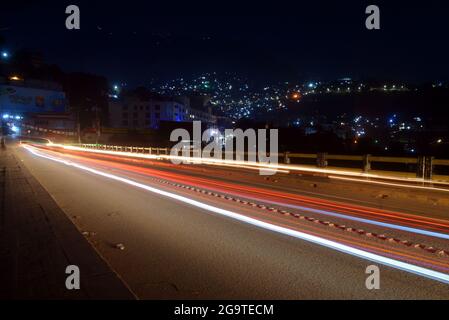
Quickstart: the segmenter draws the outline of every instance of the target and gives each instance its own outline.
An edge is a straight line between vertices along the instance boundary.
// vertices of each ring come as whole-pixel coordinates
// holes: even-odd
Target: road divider
[[[401,240],[396,238],[388,237],[382,234],[367,232],[365,230],[349,227],[335,223],[330,222],[303,215],[272,207],[268,207],[265,205],[246,201],[235,197],[217,193],[187,185],[171,182],[167,180],[156,178],[153,179],[160,183],[165,184],[200,193],[239,203],[271,212],[293,217],[301,220],[305,220],[332,228],[337,228],[347,232],[353,233],[370,238],[377,238],[377,239],[406,246],[424,250],[431,253],[434,253],[441,257],[449,257],[449,250],[435,248],[424,244],[416,243],[406,240]],[[440,238],[449,239],[449,235],[429,232],[429,231],[412,228],[408,228],[413,232],[428,235],[432,235]],[[365,222],[373,224],[374,221],[365,220],[361,222]],[[339,216],[341,217],[348,218],[341,215]],[[389,226],[394,228],[394,225]]]

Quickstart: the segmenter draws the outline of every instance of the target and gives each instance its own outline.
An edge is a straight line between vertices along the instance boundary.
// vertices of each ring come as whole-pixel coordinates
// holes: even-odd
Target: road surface
[[[393,192],[389,189],[346,182],[325,181],[320,177],[295,177],[294,182],[286,174],[263,178],[254,170],[188,165],[175,166],[168,162],[131,159],[18,144],[10,146],[27,167],[91,243],[138,297],[145,299],[414,299],[449,299],[449,285],[445,282],[449,277],[449,223],[445,218],[447,193],[412,190]],[[366,289],[366,269],[370,264],[380,267],[380,290]],[[368,259],[373,256],[390,260]],[[381,196],[388,191],[389,197]]]

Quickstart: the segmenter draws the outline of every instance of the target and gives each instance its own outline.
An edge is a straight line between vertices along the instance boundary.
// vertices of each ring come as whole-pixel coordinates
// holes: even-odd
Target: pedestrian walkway
[[[0,299],[136,299],[121,279],[111,269],[57,205],[52,198],[16,157],[7,144],[7,148],[0,147]],[[80,290],[67,290],[65,283],[68,276],[65,272],[68,265],[75,265],[79,267],[80,273]]]

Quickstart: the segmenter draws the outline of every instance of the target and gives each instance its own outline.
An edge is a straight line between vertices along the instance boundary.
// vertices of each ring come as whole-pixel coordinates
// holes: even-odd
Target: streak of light
[[[435,232],[409,227],[383,222],[362,218],[356,217],[328,211],[290,204],[282,203],[274,201],[265,201],[265,202],[278,205],[292,208],[304,211],[309,212],[320,214],[328,216],[336,217],[368,224],[386,227],[392,229],[400,230],[412,233],[420,234],[428,236],[440,238],[449,240],[449,235],[447,234]]]
[[[274,171],[282,170],[315,173],[320,173],[328,175],[335,175],[352,177],[367,178],[406,182],[411,183],[430,183],[424,179],[414,178],[405,178],[380,175],[359,172],[359,173],[350,171],[329,169],[312,168],[304,166],[294,165],[287,165],[267,163],[220,159],[196,157],[188,157],[169,155],[162,155],[142,154],[129,152],[93,149],[88,149],[69,145],[55,144],[50,142],[46,145],[53,147],[57,147],[70,150],[85,152],[123,156],[125,157],[149,159],[156,160],[173,160],[180,161],[184,163],[215,165],[225,165],[240,168],[246,168],[251,167],[259,169],[270,169]],[[431,191],[444,191],[449,192],[449,189],[444,189],[432,187],[420,186],[418,188]],[[367,180],[354,178],[355,182],[364,182]],[[449,186],[449,183],[438,182],[438,184]],[[398,187],[407,186],[398,184]]]
[[[439,188],[433,187],[429,187],[413,185],[407,185],[394,183],[377,181],[350,178],[334,176],[330,175],[328,177],[332,179],[342,180],[345,181],[349,181],[365,183],[383,185],[397,187],[402,187],[407,188],[418,189],[438,191],[449,192],[449,189]]]
[[[393,219],[402,223],[408,224],[411,228],[403,230],[411,232],[416,229],[418,233],[423,234],[428,231],[412,227],[422,227],[425,226],[434,230],[447,231],[449,227],[447,221],[431,218],[418,217],[409,214],[379,210],[374,210],[369,208],[353,206],[346,204],[340,204],[321,199],[308,198],[294,194],[282,193],[270,190],[266,190],[248,186],[238,185],[210,180],[197,177],[193,179],[187,176],[173,173],[161,172],[160,170],[136,167],[131,165],[122,164],[107,162],[103,160],[86,160],[86,158],[82,161],[88,161],[91,163],[97,163],[104,162],[106,166],[113,166],[129,172],[138,172],[144,175],[154,175],[182,183],[188,183],[217,191],[230,193],[238,196],[242,196],[266,202],[270,202],[268,197],[273,197],[276,199],[283,199],[289,201],[302,202],[311,205],[330,208],[334,210],[340,210],[346,213],[356,214],[370,218],[374,215],[380,220],[389,223]],[[427,235],[443,238],[447,237],[445,234],[436,232],[432,233],[431,232]],[[115,160],[120,160],[120,157],[109,155],[98,155],[102,157],[111,157]],[[276,202],[277,204],[291,206],[286,202]],[[263,199],[252,196],[256,194],[263,196]],[[364,219],[363,222],[368,223],[372,219]],[[71,156],[79,159],[83,159],[81,156]],[[398,226],[400,228],[407,228],[408,227]],[[325,214],[323,210],[322,214]]]
[[[291,172],[288,170],[276,169],[266,168],[268,169],[263,169],[268,172],[272,172],[272,174],[278,173],[282,173],[287,174]],[[260,168],[252,167],[251,166],[239,165],[238,168],[242,168],[252,170],[260,170]],[[212,163],[209,165],[214,165],[228,167],[236,167],[236,166],[231,164],[227,164],[223,163],[224,164],[218,163]]]
[[[61,153],[60,151],[44,148],[46,154],[50,154],[59,157],[68,157],[87,166],[100,170],[104,170],[108,171],[112,169],[118,174],[127,176],[131,180],[134,175],[138,180],[142,177],[155,177],[166,180],[183,184],[188,183],[195,186],[214,190],[222,193],[223,189],[212,188],[203,184],[198,184],[197,178],[176,174],[168,174],[156,169],[142,168],[134,165],[128,165],[121,163],[116,163],[122,158],[109,155],[97,155],[92,158],[85,155],[81,152],[71,151],[68,153]],[[380,254],[395,259],[397,259],[425,267],[445,273],[449,271],[447,264],[434,259],[430,260],[428,258],[413,250],[413,255],[399,248],[387,250],[381,247],[369,245],[365,243],[361,245],[360,239],[354,239],[345,235],[340,234],[336,237],[333,232],[324,230],[320,228],[316,228],[316,233],[310,229],[315,227],[309,225],[304,230],[304,225],[296,221],[292,221],[283,216],[276,218],[276,225],[291,228],[293,222],[293,227],[302,229],[301,231],[318,236],[370,252]],[[267,219],[271,220],[272,216],[263,211],[257,212],[257,219]],[[266,197],[261,198],[253,197],[256,200],[265,202]],[[162,162],[157,164],[162,166],[169,165]],[[178,194],[183,194],[185,190],[179,190]],[[284,220],[288,225],[281,223],[280,220]],[[107,160],[101,160],[96,157],[109,159]],[[187,191],[186,197],[191,197]],[[236,196],[242,196],[238,192]],[[137,160],[139,163],[143,160]],[[43,147],[39,146],[40,150]],[[202,178],[201,181],[206,181]],[[238,188],[242,186],[235,186]],[[225,187],[220,185],[223,188],[227,188]]]
[[[223,209],[179,195],[153,187],[128,179],[94,169],[68,161],[45,155],[39,152],[34,148],[30,146],[23,146],[29,151],[36,156],[64,164],[107,178],[127,184],[165,197],[185,203],[195,207],[219,214],[245,223],[261,228],[313,243],[344,253],[391,267],[421,276],[445,283],[449,284],[449,275],[447,274],[425,268],[372,253],[313,235],[283,227],[259,220],[231,211]]]

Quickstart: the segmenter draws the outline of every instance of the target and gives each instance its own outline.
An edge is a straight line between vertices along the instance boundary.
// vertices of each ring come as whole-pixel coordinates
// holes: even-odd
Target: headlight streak
[[[124,164],[109,160],[110,157],[114,160],[120,159],[120,157],[110,156],[112,155],[97,155],[92,158],[85,155],[74,155],[72,153],[61,153],[66,157],[70,157],[76,161],[80,161],[86,166],[94,165],[94,168],[107,171],[114,171],[119,170],[120,174],[124,174],[130,177],[130,175],[136,177],[137,179],[144,178],[151,178],[162,179],[167,182],[170,181],[175,187],[178,182],[183,185],[188,184],[208,191],[213,190],[222,194],[223,195],[232,195],[238,198],[244,196],[239,192],[233,192],[228,189],[224,191],[220,189],[212,187],[207,184],[198,184],[197,178],[191,179],[187,176],[183,176],[176,178],[171,174],[154,169],[137,167],[133,165]],[[312,211],[308,207],[304,207],[296,205],[267,200],[267,197],[262,198],[249,195],[245,195],[244,198],[265,203],[275,204],[281,206],[286,206],[301,209],[305,208],[305,211]],[[47,153],[53,154],[57,157],[62,154],[58,151],[44,148]],[[325,214],[325,212],[333,213],[335,212],[322,210],[319,214]],[[106,157],[108,160],[100,160],[96,158],[99,156],[102,158]],[[241,191],[242,186],[238,184],[237,188]],[[345,241],[346,244],[354,246],[354,243],[349,243]],[[80,152],[74,151],[72,152],[76,154]],[[369,219],[365,219],[368,224]],[[341,238],[336,239],[341,242]],[[367,250],[366,245],[363,249]],[[446,268],[443,272],[447,272]],[[258,213],[263,215],[263,212]],[[159,163],[158,163],[158,165],[164,165]]]
[[[65,165],[70,166],[113,180],[146,190],[153,193],[185,203],[195,207],[219,214],[254,226],[313,243],[341,252],[377,263],[408,272],[448,284],[449,284],[449,275],[444,273],[439,272],[393,259],[368,252],[316,236],[268,223],[227,210],[212,206],[189,198],[165,191],[128,179],[100,171],[68,161],[44,155],[31,146],[23,145],[27,150],[33,154],[39,157],[61,163]]]
[[[147,159],[158,160],[181,160],[193,164],[220,165],[233,166],[239,168],[245,168],[252,167],[258,169],[269,169],[280,172],[279,170],[294,171],[313,173],[320,173],[328,175],[333,175],[353,177],[354,181],[367,183],[376,182],[362,179],[356,179],[357,177],[362,178],[368,178],[384,180],[399,181],[411,183],[430,183],[424,179],[414,178],[405,178],[384,176],[362,172],[358,173],[349,171],[328,169],[311,168],[297,165],[265,164],[254,162],[230,160],[223,160],[211,158],[190,157],[163,155],[142,154],[129,152],[105,150],[93,149],[89,149],[68,145],[49,143],[47,145],[51,147],[57,147],[69,150],[103,154],[115,155],[127,157]],[[449,192],[449,189],[445,189],[432,187],[398,184],[394,185],[398,187],[416,188],[425,190]],[[437,182],[438,184],[449,185],[449,183]]]
[[[424,235],[439,238],[445,239],[449,240],[449,235],[415,228],[403,226],[372,220],[346,215],[328,211],[295,205],[277,202],[275,201],[263,200],[268,203],[300,210],[319,214],[329,216],[360,222],[373,225],[381,226],[393,229]]]
[[[341,180],[344,181],[348,181],[365,183],[383,185],[395,187],[418,189],[428,190],[430,189],[434,191],[436,191],[449,192],[449,189],[447,189],[432,187],[419,186],[409,185],[400,184],[387,182],[377,181],[358,179],[342,177],[335,176],[329,175],[328,178],[333,179]]]
[[[449,239],[449,235],[444,233],[430,231],[409,226],[404,226],[396,224],[369,219],[356,217],[333,211],[312,208],[284,202],[273,201],[266,198],[261,198],[250,195],[244,195],[245,198],[286,207],[288,207],[308,212],[350,220],[368,224],[381,226],[402,231],[424,235],[444,239]],[[173,174],[169,175],[161,172],[157,176],[166,178],[167,179],[174,179],[182,184],[187,180],[180,178],[176,178]],[[242,196],[241,192],[237,194],[231,190],[223,191],[213,187],[212,189],[219,192],[223,192],[237,196]],[[120,165],[120,170],[124,170],[127,172],[137,172],[133,167]],[[139,174],[148,175],[152,175],[152,173],[146,171],[150,169],[146,169],[142,170],[137,170]],[[202,187],[211,189],[211,187],[203,184]],[[238,190],[241,191],[243,187],[239,185]],[[196,178],[196,182],[201,181]],[[198,183],[194,184],[198,186]]]

